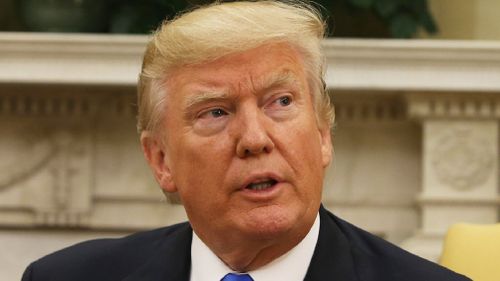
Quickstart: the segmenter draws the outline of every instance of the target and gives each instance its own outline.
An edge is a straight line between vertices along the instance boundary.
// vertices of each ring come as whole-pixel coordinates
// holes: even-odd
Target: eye
[[[283,106],[287,106],[291,104],[292,100],[291,101],[291,97],[287,96],[283,96],[283,97],[278,98],[278,100],[277,100],[279,104]]]
[[[199,118],[203,118],[201,119],[208,118],[219,118],[228,114],[227,112],[220,108],[217,108],[213,109],[206,111],[199,115]]]
[[[294,103],[294,97],[292,94],[286,93],[282,93],[279,95],[274,96],[271,100],[270,98],[270,102],[266,107],[266,108],[274,110],[282,111],[283,110],[287,111]]]

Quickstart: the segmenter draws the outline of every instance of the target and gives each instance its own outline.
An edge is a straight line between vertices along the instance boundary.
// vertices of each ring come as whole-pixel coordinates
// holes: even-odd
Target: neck
[[[219,255],[215,250],[214,252],[227,266],[236,271],[241,272],[246,272],[257,269],[269,263],[283,255],[297,245],[304,237],[298,237],[291,241],[286,241],[289,243],[269,243],[268,245],[264,245],[261,243],[249,243],[243,247],[239,246],[237,250],[225,252],[223,251],[219,251]]]
[[[238,239],[234,237],[224,237],[221,239],[211,240],[197,234],[200,238],[210,249],[217,256],[230,268],[238,272],[246,272],[258,269],[273,261],[286,253],[300,243],[309,232],[315,220],[299,228],[291,230],[283,235],[270,239],[256,239],[248,237]]]

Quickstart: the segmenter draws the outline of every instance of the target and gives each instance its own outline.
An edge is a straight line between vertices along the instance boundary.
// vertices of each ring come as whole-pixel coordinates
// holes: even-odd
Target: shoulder
[[[119,280],[133,272],[153,255],[172,237],[191,231],[188,222],[167,227],[133,234],[122,238],[112,239],[100,239],[83,242],[63,249],[48,255],[34,262],[28,267],[23,276],[23,281],[34,280]]]
[[[326,212],[327,223],[335,223],[347,240],[352,254],[353,262],[360,280],[382,280],[387,281],[394,280],[417,280],[462,281],[471,280],[466,277],[458,274],[439,265],[417,256],[402,249],[339,218],[328,212]]]

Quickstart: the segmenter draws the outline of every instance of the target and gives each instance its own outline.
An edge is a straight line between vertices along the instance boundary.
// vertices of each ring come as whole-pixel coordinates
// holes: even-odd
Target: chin
[[[253,238],[262,239],[272,239],[291,232],[295,226],[296,228],[302,217],[297,210],[290,209],[277,206],[268,206],[253,209],[247,213],[243,222],[244,224],[245,232],[249,233]]]

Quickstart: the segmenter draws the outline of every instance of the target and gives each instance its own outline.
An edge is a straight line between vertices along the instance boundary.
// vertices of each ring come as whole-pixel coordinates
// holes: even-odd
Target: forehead
[[[213,61],[192,65],[183,66],[170,71],[166,83],[167,87],[171,90],[173,89],[180,90],[186,87],[204,87],[206,86],[215,88],[247,85],[258,86],[263,86],[278,81],[278,82],[295,81],[302,82],[305,78],[305,73],[303,59],[301,53],[295,48],[285,43],[274,43],[260,46],[256,48],[239,53],[227,55]]]

